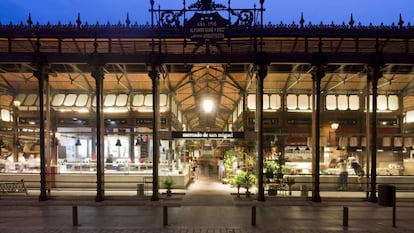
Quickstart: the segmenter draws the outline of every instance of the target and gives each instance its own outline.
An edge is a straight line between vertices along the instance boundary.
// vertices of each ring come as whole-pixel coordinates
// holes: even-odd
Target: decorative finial
[[[300,28],[303,28],[305,22],[303,12],[301,12],[301,18],[299,22],[300,24]]]
[[[77,28],[79,29],[81,25],[82,21],[81,23],[80,14],[79,12],[78,15],[76,22],[77,24]]]
[[[355,22],[353,18],[353,14],[351,14],[350,21],[349,22],[350,28],[353,28]]]
[[[400,13],[399,20],[398,24],[400,29],[402,29],[403,28],[404,20],[403,21],[402,16]]]
[[[127,17],[125,23],[126,21],[126,25],[128,28],[131,22],[129,18],[129,13],[127,13]]]
[[[31,27],[33,23],[31,16],[31,14],[30,12],[27,20],[27,23],[30,28]]]

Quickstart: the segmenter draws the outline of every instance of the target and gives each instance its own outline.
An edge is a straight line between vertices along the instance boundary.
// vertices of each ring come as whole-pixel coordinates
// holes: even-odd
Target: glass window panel
[[[78,107],[85,107],[87,104],[89,97],[87,94],[79,94],[75,104]]]
[[[57,94],[53,97],[52,104],[51,102],[52,106],[61,106],[63,104],[65,97],[65,95],[63,94]]]
[[[234,111],[233,112],[233,123],[237,118],[237,110],[236,110]],[[414,115],[414,114],[413,113],[413,115]]]
[[[128,95],[126,94],[119,94],[116,99],[116,106],[126,106],[127,104],[128,99]]]
[[[327,95],[325,101],[326,99],[326,109],[329,110],[336,110],[337,106],[336,101],[336,96],[334,95]]]
[[[414,122],[414,110],[409,110],[411,111],[407,111],[406,114],[406,123],[409,123]]]
[[[399,105],[398,96],[396,95],[391,95],[389,96],[388,97],[388,108],[393,111],[397,110],[399,109]]]
[[[14,99],[13,102],[15,101],[19,101],[22,105],[23,104],[26,97],[26,94],[20,93],[22,94],[18,94]]]
[[[11,118],[10,111],[5,109],[1,109],[1,120],[7,122],[11,122]]]
[[[291,94],[287,95],[287,109],[289,110],[293,110],[298,108],[298,102],[297,95],[296,95]]]
[[[388,103],[387,100],[387,96],[383,95],[378,95],[377,98],[377,109],[380,110],[387,110]]]
[[[273,97],[270,101],[271,105],[274,106],[275,109],[279,109],[282,108],[282,97],[279,95],[275,95],[271,96]]]
[[[152,99],[153,95],[151,94],[147,94],[146,96],[145,94],[144,106],[152,106],[152,101],[153,103]]]
[[[167,106],[167,101],[168,99],[166,94],[161,94],[160,97],[160,106]]]
[[[269,95],[265,94],[263,97],[263,109],[266,110],[270,108],[270,103],[269,105],[270,99]]]
[[[299,109],[304,110],[309,109],[309,96],[307,95],[299,95],[298,100],[298,105]]]
[[[37,94],[28,94],[23,104],[23,105],[27,106],[31,106],[36,104],[36,101],[38,98]]]
[[[138,95],[134,95],[132,103],[133,106],[143,106],[145,97],[143,94],[136,94]]]
[[[63,104],[65,106],[73,106],[76,100],[77,96],[76,94],[68,94],[68,96],[67,94]]]
[[[256,95],[254,94],[249,94],[247,97],[247,106],[248,110],[255,110],[256,108]]]
[[[350,110],[358,110],[360,109],[359,102],[359,96],[357,95],[350,95],[349,98],[349,106]]]
[[[114,94],[109,94],[105,96],[104,105],[106,107],[110,106],[114,106],[115,104],[116,99],[116,95]]]
[[[272,94],[270,97],[270,108],[273,109],[280,109],[281,107],[281,99],[280,95],[276,94]]]
[[[339,95],[338,98],[338,109],[341,110],[347,110],[348,108],[348,96],[346,95]]]

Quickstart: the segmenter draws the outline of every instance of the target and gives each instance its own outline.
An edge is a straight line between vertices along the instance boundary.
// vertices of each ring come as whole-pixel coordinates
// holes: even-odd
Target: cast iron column
[[[371,56],[368,66],[368,74],[367,76],[368,86],[371,82],[372,92],[372,106],[371,131],[371,140],[370,138],[371,146],[371,166],[370,195],[368,199],[369,202],[377,202],[376,189],[376,172],[377,164],[376,166],[377,158],[377,99],[378,81],[382,76],[381,67],[383,64],[382,57],[378,51],[379,45],[378,40],[375,46],[376,48],[376,53]]]
[[[257,54],[256,60],[257,78],[256,105],[256,118],[257,136],[256,134],[257,142],[257,149],[258,157],[257,166],[258,172],[257,170],[258,182],[258,194],[257,201],[265,201],[264,189],[263,178],[264,155],[263,154],[263,103],[264,81],[265,77],[266,79],[267,73],[268,59],[266,54],[263,51]]]
[[[95,88],[96,102],[96,155],[97,177],[97,191],[95,201],[100,202],[105,200],[104,189],[104,138],[105,130],[104,125],[103,102],[103,87],[104,75],[103,64],[104,66],[103,58],[96,53],[97,45],[95,41],[95,52],[92,56],[92,77],[95,78],[96,90]]]
[[[321,81],[325,74],[325,56],[321,51],[322,45],[322,41],[319,44],[319,52],[314,55],[312,63],[313,67],[312,78],[313,82],[312,95],[312,133],[312,181],[312,202],[321,202],[320,191],[320,116],[321,94]]]
[[[46,157],[45,148],[46,150],[45,143],[45,124],[44,101],[44,84],[48,79],[49,67],[46,62],[46,59],[40,55],[40,51],[37,58],[36,56],[37,69],[34,73],[34,75],[38,80],[39,112],[39,126],[40,130],[39,134],[40,140],[40,192],[39,201],[44,201],[48,200],[47,192],[46,175]],[[40,43],[38,41],[38,52],[40,47]]]
[[[150,69],[148,74],[152,81],[153,107],[152,111],[153,125],[153,181],[152,186],[153,184],[152,196],[151,201],[158,201],[159,199],[158,192],[159,194],[159,177],[158,173],[159,153],[159,125],[160,121],[159,106],[159,87],[158,83],[159,79],[159,70],[158,62],[153,62],[149,67]]]

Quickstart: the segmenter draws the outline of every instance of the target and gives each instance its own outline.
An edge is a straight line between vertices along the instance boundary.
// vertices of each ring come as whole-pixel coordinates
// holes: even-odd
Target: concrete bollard
[[[344,207],[343,210],[343,225],[344,227],[348,227],[348,213],[349,215],[348,207]]]
[[[76,206],[72,206],[72,220],[73,226],[78,226],[78,207]]]
[[[256,206],[252,206],[251,219],[251,224],[254,226],[256,226]]]
[[[167,206],[163,206],[163,225],[166,226],[168,225],[168,208]]]

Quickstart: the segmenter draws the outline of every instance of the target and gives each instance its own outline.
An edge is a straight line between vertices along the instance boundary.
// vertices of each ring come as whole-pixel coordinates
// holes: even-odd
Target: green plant
[[[244,180],[243,182],[244,176],[243,172],[239,172],[241,173],[237,173],[231,180],[230,178],[230,184],[236,187],[237,189],[237,197],[240,197],[240,187],[242,187],[244,182]]]
[[[247,171],[244,175],[243,182],[243,186],[246,190],[246,193],[249,194],[250,194],[249,189],[250,188],[254,185],[256,184],[257,180],[255,175],[251,173],[247,173]]]
[[[254,174],[247,172],[243,171],[236,174],[231,181],[231,184],[237,187],[237,192],[238,198],[240,195],[239,191],[240,187],[242,187],[246,189],[246,195],[248,195],[250,194],[249,190],[255,183],[256,185],[257,180],[256,176]]]
[[[171,195],[171,190],[175,182],[174,181],[171,176],[168,176],[168,178],[167,176],[163,182],[164,188],[167,189],[167,194],[168,196]]]
[[[237,162],[238,160],[238,154],[236,151],[232,150],[227,150],[224,155],[224,159],[223,161],[225,169],[224,176],[227,178],[231,177],[234,173],[233,164]]]
[[[274,173],[275,173],[278,168],[278,164],[273,160],[267,160],[269,161],[265,161],[264,167],[266,168],[266,175],[268,176],[272,176],[268,178],[272,178]]]
[[[234,162],[237,162],[238,155],[236,151],[232,150],[228,150],[227,152],[226,150],[224,157],[224,162],[223,160],[225,167],[226,168],[232,168]]]
[[[282,153],[279,153],[277,157],[276,156],[276,161],[275,161],[277,165],[276,172],[276,174],[281,175],[283,175],[285,169],[285,165],[287,161],[287,160]]]

